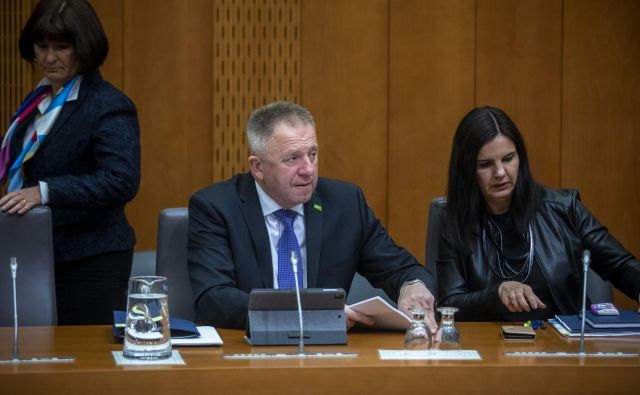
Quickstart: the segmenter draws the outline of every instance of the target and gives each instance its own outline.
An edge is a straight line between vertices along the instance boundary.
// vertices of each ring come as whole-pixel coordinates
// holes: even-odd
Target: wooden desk
[[[412,394],[523,393],[638,394],[640,390],[640,358],[548,358],[510,357],[502,354],[506,351],[578,351],[578,341],[562,338],[551,328],[539,331],[536,342],[504,342],[499,335],[499,325],[491,323],[458,323],[464,349],[477,349],[483,361],[380,361],[377,349],[402,349],[404,334],[399,332],[350,331],[347,346],[308,346],[307,352],[358,352],[360,357],[348,359],[268,360],[225,360],[222,353],[275,352],[297,352],[297,347],[249,347],[243,340],[243,331],[218,330],[225,343],[223,347],[179,348],[187,366],[116,366],[110,352],[123,347],[113,341],[109,326],[21,328],[20,350],[22,357],[71,356],[76,358],[76,363],[12,365],[0,365],[0,394],[77,394],[122,393],[127,395],[174,394],[188,395],[200,393],[217,394],[295,393],[316,394],[384,394],[393,393]],[[637,337],[624,339],[587,340],[587,351],[603,351],[640,352],[640,341]],[[0,328],[0,358],[10,357],[12,352],[12,328]]]

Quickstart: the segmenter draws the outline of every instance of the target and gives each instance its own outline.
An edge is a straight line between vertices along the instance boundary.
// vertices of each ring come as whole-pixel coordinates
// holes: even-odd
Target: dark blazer
[[[49,189],[49,205],[52,210],[55,258],[57,262],[73,260],[105,252],[129,250],[136,244],[134,233],[125,216],[124,205],[136,195],[140,181],[140,158],[139,125],[135,106],[125,95],[95,72],[83,76],[77,100],[66,102],[54,125],[34,156],[24,164],[25,177],[23,187],[37,186],[39,181],[47,182]],[[11,143],[11,156],[14,160],[21,151],[29,119],[17,132]]]
[[[612,282],[616,287],[636,301],[640,290],[640,262],[624,249],[583,205],[576,190],[544,189],[542,205],[535,215],[532,228],[535,246],[535,262],[540,268],[555,303],[562,314],[576,314],[578,310],[578,300],[581,294],[582,272],[581,256],[584,249],[590,249],[592,258],[591,268],[604,279]],[[438,276],[439,304],[458,307],[460,311],[455,317],[460,320],[481,321],[502,321],[508,310],[501,302],[498,293],[498,288],[502,281],[494,275],[482,251],[481,240],[477,238],[472,255],[462,256],[452,248],[446,237],[441,236],[437,264]]]
[[[188,266],[195,299],[196,321],[217,327],[244,328],[247,316],[249,293],[253,288],[273,288],[272,260],[267,230],[253,176],[247,173],[200,190],[191,197],[189,206]],[[304,204],[307,254],[307,282],[309,287],[342,288],[348,291],[356,271],[366,277],[374,286],[383,288],[390,297],[397,300],[400,287],[404,281],[419,278],[432,289],[432,278],[413,256],[404,249],[396,245],[366,203],[361,189],[350,183],[320,178],[315,192],[309,202]]]

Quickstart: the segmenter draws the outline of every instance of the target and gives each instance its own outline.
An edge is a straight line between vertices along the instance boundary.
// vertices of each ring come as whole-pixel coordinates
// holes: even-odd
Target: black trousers
[[[126,310],[126,297],[133,256],[133,250],[109,252],[87,257],[78,260],[63,262],[55,262],[55,272],[58,325],[90,325],[113,324],[113,310]]]

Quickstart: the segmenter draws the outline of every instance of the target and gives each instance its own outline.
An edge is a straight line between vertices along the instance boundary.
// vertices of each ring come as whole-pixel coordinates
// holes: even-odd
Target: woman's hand
[[[508,308],[510,312],[516,312],[529,311],[542,308],[543,309],[547,307],[535,294],[530,286],[514,281],[506,281],[499,286],[498,291],[502,303]]]
[[[21,215],[27,212],[34,207],[41,204],[42,200],[39,186],[32,187],[21,189],[8,193],[0,199],[0,209],[12,215],[17,213],[17,214]]]

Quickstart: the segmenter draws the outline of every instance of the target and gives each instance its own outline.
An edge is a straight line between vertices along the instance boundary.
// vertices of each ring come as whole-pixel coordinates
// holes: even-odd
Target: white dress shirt
[[[284,226],[273,213],[283,208],[276,203],[260,186],[257,182],[255,183],[262,211],[269,236],[271,254],[272,258],[273,283],[275,288],[279,288],[278,283],[278,255],[277,250],[278,242],[284,229]],[[303,287],[307,287],[307,270],[306,247],[304,212],[303,204],[299,204],[290,209],[298,213],[294,221],[293,227],[300,247],[301,258],[301,262],[303,270]]]

